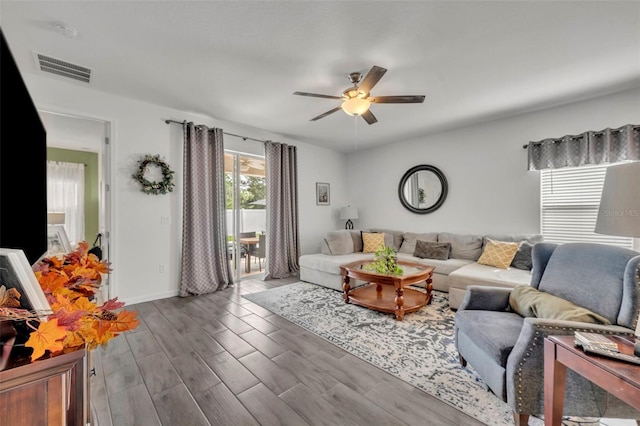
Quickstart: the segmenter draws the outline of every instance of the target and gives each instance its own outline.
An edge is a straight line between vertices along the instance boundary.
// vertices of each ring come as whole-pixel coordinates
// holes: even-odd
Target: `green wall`
[[[47,147],[47,160],[52,161],[79,163],[85,164],[85,192],[84,196],[85,210],[85,231],[84,240],[92,244],[99,229],[99,187],[98,170],[99,166],[98,159],[98,154],[93,152],[79,151]]]

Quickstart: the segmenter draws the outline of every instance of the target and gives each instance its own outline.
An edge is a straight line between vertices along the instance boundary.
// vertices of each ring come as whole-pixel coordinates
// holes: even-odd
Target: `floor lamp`
[[[640,162],[632,162],[611,166],[607,168],[604,185],[595,228],[595,233],[640,238]]]
[[[604,185],[595,229],[596,233],[602,234],[640,238],[640,162],[632,162],[608,167],[606,172]],[[637,324],[635,335],[640,338],[640,319]],[[635,349],[636,355],[640,355],[640,343],[636,343]]]

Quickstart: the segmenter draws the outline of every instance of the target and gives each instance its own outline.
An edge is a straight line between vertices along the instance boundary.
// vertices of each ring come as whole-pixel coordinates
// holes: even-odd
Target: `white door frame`
[[[102,233],[103,259],[113,259],[115,250],[112,242],[114,225],[113,220],[115,217],[115,201],[112,195],[114,169],[112,158],[115,157],[115,146],[112,134],[115,120],[109,118],[93,116],[80,112],[65,110],[61,110],[56,107],[49,107],[43,106],[37,108],[39,112],[44,112],[50,114],[64,116],[76,119],[102,122],[104,126],[103,138],[100,149],[98,152],[99,160],[99,207],[98,232]],[[103,277],[103,285],[105,285],[106,293],[102,295],[108,299],[110,299],[117,296],[117,282],[114,272]],[[89,245],[94,241],[87,241]]]

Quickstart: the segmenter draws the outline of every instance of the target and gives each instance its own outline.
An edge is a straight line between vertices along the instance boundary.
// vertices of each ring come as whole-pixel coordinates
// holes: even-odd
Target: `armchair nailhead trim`
[[[552,326],[536,325],[536,330],[531,344],[527,350],[526,355],[520,363],[516,373],[517,375],[517,379],[518,397],[516,402],[517,406],[515,412],[522,413],[523,401],[522,391],[523,383],[523,367],[529,357],[537,345],[537,343],[541,337],[541,331],[543,331],[545,336],[552,334],[560,334],[567,335],[575,332],[576,331],[597,333],[602,334],[618,335],[621,334],[608,331],[598,330],[587,328],[580,328]],[[627,333],[626,335],[632,336],[634,333]],[[561,329],[562,333],[558,333]]]
[[[635,278],[636,286],[636,297],[640,297],[640,268],[639,266],[636,270]],[[632,329],[636,329],[638,321],[638,317],[640,314],[640,305],[639,303],[636,312],[633,317]]]
[[[524,364],[530,356],[531,353],[537,345],[537,343],[540,338],[540,331],[544,331],[545,335],[556,334],[560,331],[560,327],[556,326],[546,326],[536,325],[535,335],[531,345],[527,350],[526,355],[520,363],[516,373],[517,377],[518,397],[516,403],[517,407],[515,411],[521,414],[523,403],[522,391],[523,383],[523,368]],[[633,332],[625,333],[616,333],[608,331],[598,330],[587,328],[562,327],[562,333],[559,334],[567,335],[576,331],[578,331],[614,335],[612,334],[620,335],[633,336]],[[637,289],[637,297],[640,297],[640,267],[638,267],[635,272],[636,272],[635,278]],[[638,306],[631,329],[635,329],[637,326],[638,318],[640,311],[640,302]]]

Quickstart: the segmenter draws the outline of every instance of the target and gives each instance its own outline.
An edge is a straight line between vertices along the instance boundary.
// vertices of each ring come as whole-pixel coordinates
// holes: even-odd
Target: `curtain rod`
[[[529,144],[533,145],[540,145],[544,142],[541,141],[539,142],[532,142],[528,144],[522,145],[523,149],[528,149]],[[591,132],[595,135],[600,136],[604,134],[606,132],[602,131],[597,131],[599,132]],[[640,126],[634,126],[636,125],[630,127],[635,130],[636,130],[640,129]],[[622,130],[618,129],[610,129],[611,132],[619,132]],[[576,136],[572,136],[571,139],[577,139],[582,136],[578,135]],[[564,138],[562,138],[549,138],[552,140],[560,140]],[[589,133],[590,132],[585,132],[585,133]],[[625,127],[627,126],[622,126]]]
[[[263,140],[245,136],[239,135],[232,133],[224,132],[223,130],[223,134],[240,138],[246,141],[246,140],[250,140],[263,143],[270,142],[272,141],[268,140]],[[176,124],[180,124],[184,126],[187,122],[185,121],[181,122],[176,120],[166,119],[165,122],[167,124],[175,123]]]

